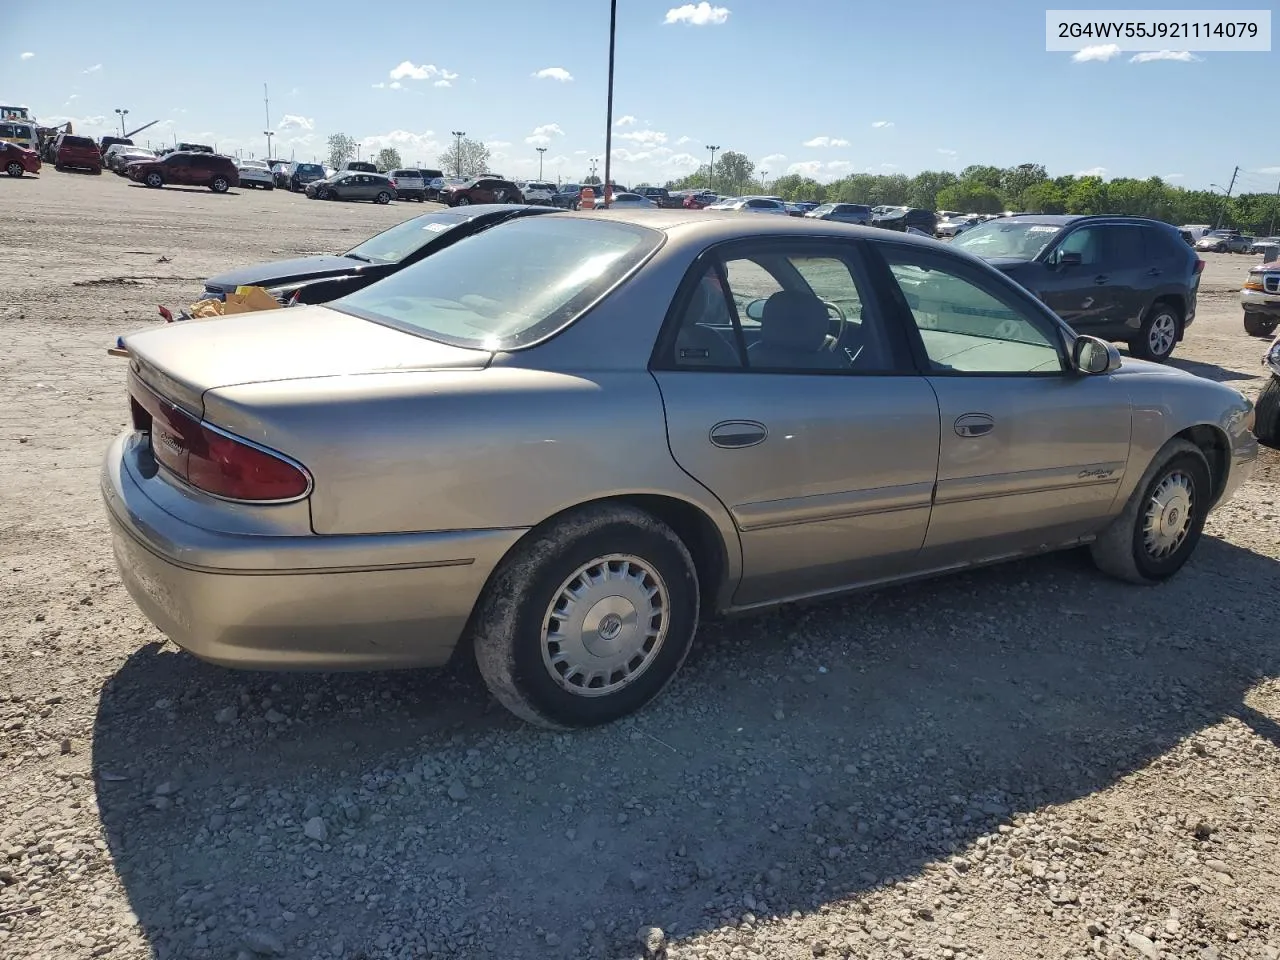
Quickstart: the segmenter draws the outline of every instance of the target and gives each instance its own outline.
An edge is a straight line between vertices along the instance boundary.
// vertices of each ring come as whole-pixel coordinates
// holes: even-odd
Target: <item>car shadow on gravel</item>
[[[1234,370],[1215,364],[1189,360],[1175,357],[1167,361],[1168,365],[1185,371],[1200,377],[1224,383],[1238,381],[1247,381],[1261,377],[1266,372],[1260,361],[1266,345],[1269,341],[1258,340],[1263,346],[1259,353],[1259,364],[1256,372]]]
[[[158,189],[182,193],[189,193],[210,194],[216,196],[239,196],[242,188],[229,189],[226,193],[219,195],[207,187],[185,186],[166,184],[159,188],[150,187],[145,184],[131,182],[127,184],[131,189],[150,191]]]
[[[147,643],[126,661],[102,690],[92,748],[97,797],[115,867],[156,957],[232,957],[243,947],[295,957],[571,957],[635,955],[637,926],[653,923],[675,939],[742,918],[814,910],[831,901],[918,875],[925,865],[961,851],[1015,812],[1071,801],[1112,785],[1205,726],[1234,715],[1277,743],[1277,724],[1244,706],[1244,694],[1262,678],[1280,674],[1280,645],[1266,584],[1280,580],[1277,562],[1207,536],[1192,565],[1168,585],[1143,590],[1105,579],[1077,551],[834,602],[705,625],[684,672],[664,697],[639,715],[609,728],[559,735],[521,726],[493,704],[466,665],[432,673],[324,676],[240,674],[205,665],[163,643]]]

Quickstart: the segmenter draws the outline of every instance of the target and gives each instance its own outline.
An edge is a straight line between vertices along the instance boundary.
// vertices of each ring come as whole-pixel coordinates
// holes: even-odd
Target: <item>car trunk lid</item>
[[[188,320],[125,336],[122,343],[131,356],[135,372],[151,389],[195,414],[202,415],[205,391],[241,384],[406,371],[483,369],[493,356],[489,351],[453,346],[393,329],[321,306],[307,306],[247,313],[206,320]]]

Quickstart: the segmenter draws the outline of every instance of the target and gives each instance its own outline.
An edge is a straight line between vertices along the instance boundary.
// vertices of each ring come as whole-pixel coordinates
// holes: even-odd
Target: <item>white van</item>
[[[38,150],[38,141],[34,124],[13,120],[0,121],[0,141],[11,142],[34,151]]]
[[[1213,229],[1210,225],[1183,225],[1177,228],[1185,234],[1190,234],[1190,242],[1192,245]]]

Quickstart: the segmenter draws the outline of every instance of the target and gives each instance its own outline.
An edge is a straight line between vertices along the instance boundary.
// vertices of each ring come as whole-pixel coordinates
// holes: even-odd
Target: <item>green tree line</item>
[[[763,182],[746,156],[727,150],[716,162],[713,174],[705,164],[691,176],[668,182],[668,189],[710,188],[721,194],[767,193],[792,201],[836,202],[897,205],[975,213],[996,213],[1008,210],[1031,213],[1118,214],[1149,217],[1177,224],[1218,224],[1257,234],[1271,234],[1280,224],[1280,203],[1275,193],[1245,193],[1229,198],[1210,190],[1188,190],[1168,183],[1158,177],[1143,179],[1068,175],[1050,178],[1043,165],[1027,163],[1005,168],[973,164],[957,174],[949,171],[924,171],[916,175],[857,173],[826,184],[795,173]]]

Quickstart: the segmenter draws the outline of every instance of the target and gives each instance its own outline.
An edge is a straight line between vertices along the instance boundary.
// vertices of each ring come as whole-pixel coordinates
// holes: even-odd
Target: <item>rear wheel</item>
[[[477,663],[488,686],[502,704],[527,722],[554,728],[582,727],[611,722],[636,710],[657,696],[679,669],[692,644],[698,618],[698,581],[688,548],[668,526],[634,507],[606,504],[576,510],[530,534],[501,562],[478,606],[473,635]]]
[[[6,166],[6,171],[9,176],[15,178],[19,178],[23,176],[24,172],[24,167],[18,161],[12,161]]]
[[[158,172],[149,172],[145,177],[145,183],[148,187],[157,188],[162,187],[164,184],[163,176]]]
[[[1138,336],[1129,341],[1130,352],[1138,358],[1162,363],[1171,356],[1180,336],[1182,318],[1179,309],[1165,301],[1157,301],[1148,311],[1141,325]]]
[[[1273,334],[1277,326],[1277,321],[1269,319],[1264,315],[1257,312],[1245,311],[1243,321],[1245,332],[1252,336],[1268,337]]]
[[[225,177],[217,176],[210,182],[210,188],[212,192],[219,194],[226,193],[229,188],[229,182]]]
[[[1137,584],[1154,584],[1172,577],[1189,559],[1199,540],[1212,496],[1211,474],[1203,452],[1186,440],[1174,439],[1157,453],[1123,511],[1091,546],[1092,557],[1099,569],[1115,577]]]
[[[1255,414],[1254,433],[1259,443],[1274,449],[1280,449],[1280,378],[1272,376],[1262,390],[1255,403]]]
[[[384,205],[390,203],[392,198],[391,194],[387,191],[380,191],[377,195],[375,199],[376,203]]]

